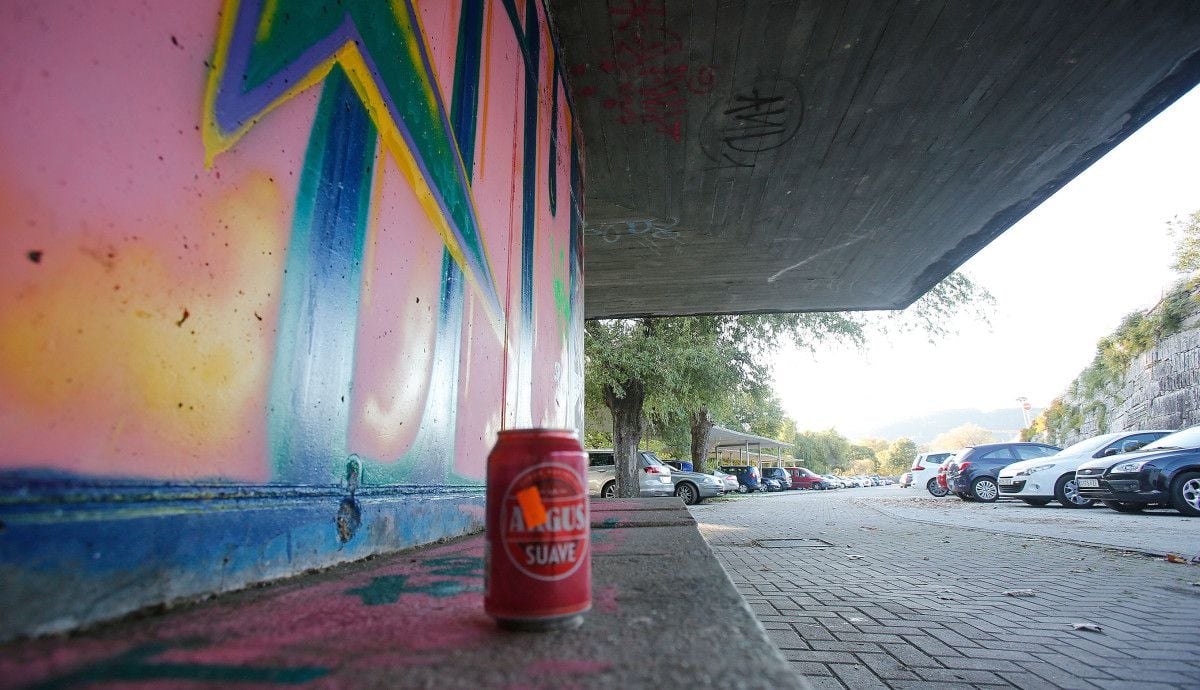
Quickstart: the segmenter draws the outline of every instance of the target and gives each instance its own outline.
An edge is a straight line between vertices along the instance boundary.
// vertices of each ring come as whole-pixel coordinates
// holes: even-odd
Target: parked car
[[[776,467],[762,468],[762,475],[764,479],[769,480],[773,479],[779,486],[779,490],[784,490],[794,488],[791,483],[791,479],[788,473],[784,468]]]
[[[674,496],[675,488],[671,478],[671,468],[663,464],[651,451],[639,451],[638,457],[640,497]],[[612,449],[587,450],[589,463],[588,472],[588,486],[589,494],[606,498],[616,497],[615,458]]]
[[[911,482],[913,486],[925,488],[930,494],[936,497],[945,496],[948,492],[943,483],[939,483],[937,477],[939,469],[954,454],[949,452],[938,452],[936,453],[921,453],[916,456],[911,467]]]
[[[1086,498],[1077,491],[1076,471],[1079,466],[1093,459],[1104,458],[1134,451],[1170,433],[1164,430],[1118,432],[1100,435],[1075,443],[1057,454],[1043,458],[1019,461],[1001,469],[998,475],[998,486],[1002,495],[1017,498],[1033,506],[1044,506],[1055,500],[1065,508],[1086,508],[1095,505],[1095,500]]]
[[[1165,436],[1142,448],[1117,459],[1104,457],[1086,462],[1078,468],[1076,475],[1079,492],[1084,498],[1102,501],[1104,505],[1120,512],[1137,512],[1154,505],[1169,506],[1188,516],[1200,516],[1200,424]]]
[[[721,495],[725,490],[723,480],[710,474],[681,470],[672,468],[671,479],[674,489],[674,495],[682,499],[685,504],[690,505],[698,504],[705,499]]]
[[[1040,443],[994,443],[966,447],[956,452],[954,457],[946,463],[946,486],[963,500],[976,500],[984,502],[993,502],[999,498],[998,475],[1000,469],[1019,460],[1043,458],[1060,452],[1062,448]]]
[[[761,490],[760,474],[758,469],[753,466],[734,466],[720,466],[720,470],[732,474],[736,476],[739,484],[738,491],[742,493],[752,492]]]
[[[724,472],[719,469],[714,469],[712,474],[723,482],[723,489],[725,493],[733,492],[737,492],[739,488],[739,483],[736,475]]]
[[[836,476],[832,475],[821,475],[826,480],[828,489],[837,489],[842,488],[842,484]]]
[[[824,489],[828,487],[828,483],[824,478],[808,469],[801,467],[788,467],[783,469],[788,473],[790,480],[790,486],[794,489]]]
[[[902,488],[909,488],[912,484],[912,472],[906,472],[901,475],[899,485]]]
[[[780,480],[773,477],[767,477],[761,480],[764,491],[771,492],[779,492],[785,490],[784,484]]]

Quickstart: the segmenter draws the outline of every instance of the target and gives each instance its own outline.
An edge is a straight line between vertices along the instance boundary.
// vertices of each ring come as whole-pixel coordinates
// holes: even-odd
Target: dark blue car
[[[1200,426],[1193,427],[1165,436],[1135,452],[1122,455],[1119,460],[1112,458],[1100,458],[1081,465],[1076,472],[1078,491],[1086,498],[1099,500],[1108,507],[1121,512],[1137,512],[1151,506],[1173,507],[1186,516],[1200,516]]]
[[[755,466],[721,466],[718,468],[722,471],[736,476],[739,483],[739,492],[744,493],[759,491],[765,488],[761,483],[759,471]]]
[[[1040,443],[995,443],[972,446],[961,449],[947,462],[946,479],[948,489],[964,500],[974,500],[993,503],[999,496],[998,474],[1003,467],[1018,461],[1046,457],[1058,453],[1062,448]]]

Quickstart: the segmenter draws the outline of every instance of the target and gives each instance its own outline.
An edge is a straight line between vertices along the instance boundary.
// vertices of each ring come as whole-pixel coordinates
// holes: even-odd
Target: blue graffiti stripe
[[[346,45],[356,45],[366,74],[359,74],[379,89],[380,104],[371,111],[384,125],[393,126],[405,143],[437,206],[463,262],[482,292],[486,307],[499,319],[501,307],[492,270],[488,262],[466,174],[452,135],[453,130],[436,86],[429,88],[434,75],[413,2],[380,3],[373,0],[340,0],[335,4],[298,0],[247,0],[229,3],[237,12],[230,26],[226,54],[218,56],[219,69],[214,72],[210,86],[213,93],[208,127],[226,148],[248,124],[254,122],[302,89],[307,76],[318,71]],[[264,38],[256,35],[264,24],[273,27]]]
[[[531,2],[526,5],[525,33],[526,41],[526,52],[524,100],[524,128],[522,184],[522,221],[520,317],[520,329],[518,345],[519,371],[520,372],[517,417],[518,426],[532,423],[531,414],[533,335],[533,290],[536,211],[538,99],[539,85],[540,45],[536,6]]]
[[[343,70],[335,68],[326,80],[307,150],[285,270],[268,422],[274,480],[301,483],[326,483],[337,480],[347,453],[347,439],[358,311],[361,289],[361,265],[375,155],[376,129]]]
[[[444,483],[449,476],[455,458],[458,398],[458,388],[464,314],[464,274],[447,249],[443,250],[441,286],[433,364],[430,374],[428,393],[418,432],[407,452],[394,462],[366,461],[367,481],[374,484],[407,482],[427,484]],[[465,156],[474,156],[475,146],[484,13],[482,0],[465,0],[460,18],[459,37],[451,113],[455,136]],[[473,161],[469,157],[464,163],[468,180],[473,178]]]

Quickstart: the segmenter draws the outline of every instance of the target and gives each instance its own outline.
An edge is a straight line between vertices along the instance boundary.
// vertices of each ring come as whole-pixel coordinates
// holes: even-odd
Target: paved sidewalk
[[[482,612],[484,548],[482,535],[344,565],[160,614],[145,614],[76,634],[15,642],[0,647],[0,688],[225,688],[442,688],[525,690],[679,687],[759,690],[803,688],[718,565],[682,503],[676,498],[596,501],[592,503],[593,609],[579,629],[538,634],[503,632]]]
[[[1017,687],[1028,688],[1200,688],[1200,625],[1200,568],[1037,537],[1023,537],[915,523],[884,514],[871,506],[881,495],[868,490],[800,493],[774,498],[751,496],[702,504],[691,509],[706,538],[786,658],[814,687],[883,688]],[[763,548],[764,539],[816,538],[833,545]],[[1103,632],[1075,631],[1073,623],[1098,623]],[[1005,597],[1005,590],[1033,589],[1034,597]]]

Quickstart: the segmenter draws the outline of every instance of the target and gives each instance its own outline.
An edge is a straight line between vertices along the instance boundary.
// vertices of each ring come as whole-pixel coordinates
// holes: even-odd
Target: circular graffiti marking
[[[736,90],[729,98],[719,101],[711,106],[701,125],[699,137],[702,149],[709,158],[723,167],[754,167],[756,154],[779,148],[795,136],[803,120],[803,99],[799,86],[792,80],[780,77],[760,78],[747,89]]]

